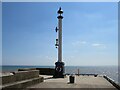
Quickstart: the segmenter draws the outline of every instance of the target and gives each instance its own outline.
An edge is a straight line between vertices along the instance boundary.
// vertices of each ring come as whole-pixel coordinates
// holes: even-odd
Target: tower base
[[[56,62],[55,65],[55,72],[53,76],[55,78],[64,78],[64,62]]]

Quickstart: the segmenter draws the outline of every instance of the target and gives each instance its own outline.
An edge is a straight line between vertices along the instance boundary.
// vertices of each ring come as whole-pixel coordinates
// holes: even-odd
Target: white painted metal
[[[58,62],[62,62],[62,20],[63,19],[59,18],[58,23],[58,30],[59,28],[58,33],[58,38],[59,42],[58,51]]]

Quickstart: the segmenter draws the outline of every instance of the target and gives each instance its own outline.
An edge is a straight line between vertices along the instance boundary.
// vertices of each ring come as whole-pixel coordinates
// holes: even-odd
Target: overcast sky
[[[107,3],[92,3],[94,2],[84,3],[81,2],[77,3],[44,3],[40,2],[34,3],[6,3],[8,2],[1,4],[3,5],[2,10],[2,19],[3,29],[2,33],[3,45],[3,65],[52,65],[52,67],[57,60],[57,50],[55,47],[56,32],[54,30],[57,25],[58,22],[57,17],[58,16],[57,11],[60,6],[61,6],[64,12],[63,15],[64,16],[63,21],[63,60],[67,66],[70,65],[84,66],[89,65],[89,66],[108,65],[117,65],[118,63],[118,4],[117,2]]]

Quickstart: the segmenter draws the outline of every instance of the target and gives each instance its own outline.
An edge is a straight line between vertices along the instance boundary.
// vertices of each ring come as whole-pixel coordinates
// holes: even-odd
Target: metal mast
[[[63,16],[61,14],[64,12],[61,10],[61,6],[58,11],[59,16],[57,17],[58,19],[58,30],[59,28],[58,35],[58,39],[59,43],[58,50],[58,62],[62,62],[62,22]]]
[[[55,45],[57,49],[58,47],[58,61],[54,64],[56,65],[55,69],[55,73],[54,77],[63,78],[64,77],[63,72],[64,74],[64,62],[62,62],[62,23],[63,15],[62,17],[63,11],[61,8],[61,6],[57,12],[58,14],[58,18],[57,16],[58,20],[58,29],[56,26],[56,30],[55,28],[56,32],[58,32],[58,39],[56,39],[56,44]]]

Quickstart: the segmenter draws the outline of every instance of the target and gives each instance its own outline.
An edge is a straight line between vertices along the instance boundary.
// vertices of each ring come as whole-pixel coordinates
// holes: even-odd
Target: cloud
[[[84,44],[88,43],[85,41],[80,41],[79,43]]]
[[[87,43],[86,41],[75,41],[77,42],[73,42],[72,45],[77,46],[84,44],[88,44]]]
[[[88,19],[96,20],[101,19],[104,17],[103,14],[99,13],[91,13],[89,14],[85,14],[84,16]]]
[[[103,44],[97,43],[93,43],[92,46],[94,47],[98,47],[105,48],[107,47]]]
[[[106,45],[102,43],[97,42],[99,43],[92,43],[82,40],[84,41],[75,41],[71,44],[74,46],[78,48],[79,47],[83,47],[83,46],[91,48],[90,47],[102,48],[106,48]]]

